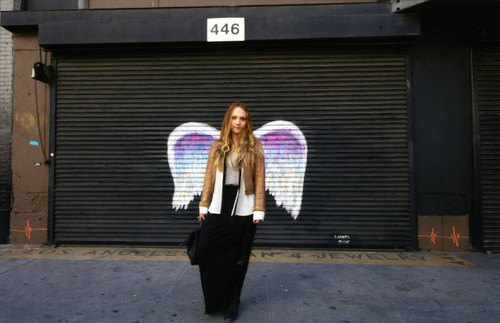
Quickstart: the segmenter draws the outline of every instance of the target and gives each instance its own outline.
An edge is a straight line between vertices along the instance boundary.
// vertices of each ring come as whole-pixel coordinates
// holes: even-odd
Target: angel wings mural
[[[295,220],[300,213],[302,200],[304,179],[307,160],[307,142],[301,130],[293,123],[286,121],[273,121],[254,131],[254,135],[260,140],[264,148],[266,165],[266,188],[274,198],[278,207],[283,207]],[[189,122],[176,127],[168,137],[168,160],[174,183],[174,194],[172,200],[172,206],[175,210],[186,209],[191,201],[197,196],[201,194],[206,166],[211,143],[219,138],[220,131],[206,123]]]

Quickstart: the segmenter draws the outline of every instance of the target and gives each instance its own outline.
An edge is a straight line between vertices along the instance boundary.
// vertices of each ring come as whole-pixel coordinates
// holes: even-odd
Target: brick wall
[[[5,243],[8,235],[8,218],[11,200],[11,147],[12,117],[12,86],[13,64],[12,37],[11,33],[0,27],[0,243]],[[13,9],[13,0],[0,0],[0,10],[7,11]]]

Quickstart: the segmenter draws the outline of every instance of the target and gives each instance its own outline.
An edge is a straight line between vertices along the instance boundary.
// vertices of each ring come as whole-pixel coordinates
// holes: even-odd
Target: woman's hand
[[[205,218],[206,214],[203,214],[201,212],[198,218],[198,222],[199,220],[200,222],[205,220]]]
[[[260,220],[253,220],[254,225],[255,224],[258,224],[262,221]]]

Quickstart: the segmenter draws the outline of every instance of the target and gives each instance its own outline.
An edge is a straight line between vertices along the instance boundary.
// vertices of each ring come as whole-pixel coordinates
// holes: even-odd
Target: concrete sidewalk
[[[500,322],[500,255],[489,255],[477,253],[462,253],[453,255],[475,265],[452,266],[442,265],[395,265],[388,260],[397,258],[395,253],[384,263],[370,264],[329,263],[309,263],[297,258],[295,262],[252,262],[245,283],[238,322]],[[0,322],[223,322],[223,315],[205,315],[198,268],[183,261],[133,260],[64,258],[65,254],[53,259],[39,259],[29,252],[23,257],[15,257],[5,253],[0,258]],[[428,253],[408,253],[412,255],[427,257]],[[47,248],[43,254],[56,253]]]

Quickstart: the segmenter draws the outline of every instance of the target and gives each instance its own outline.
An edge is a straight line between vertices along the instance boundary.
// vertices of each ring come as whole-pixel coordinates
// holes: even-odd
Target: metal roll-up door
[[[477,169],[479,200],[479,209],[482,231],[482,239],[481,243],[485,251],[500,252],[500,49],[484,49],[475,51],[474,56],[475,105],[476,147]]]
[[[54,243],[94,243],[179,244],[196,225],[198,195],[185,210],[172,208],[174,185],[167,158],[168,135],[177,127],[188,122],[201,122],[219,129],[226,110],[231,102],[239,100],[249,104],[255,129],[275,120],[284,120],[295,124],[306,138],[308,153],[300,212],[295,222],[284,208],[276,206],[273,195],[267,194],[266,220],[258,229],[256,244],[263,246],[381,248],[410,248],[413,234],[411,217],[407,105],[407,58],[404,52],[377,50],[334,50],[324,47],[303,50],[281,46],[281,50],[270,47],[260,49],[229,47],[224,50],[178,51],[158,54],[61,56],[57,59],[57,75],[55,135],[54,202]]]

